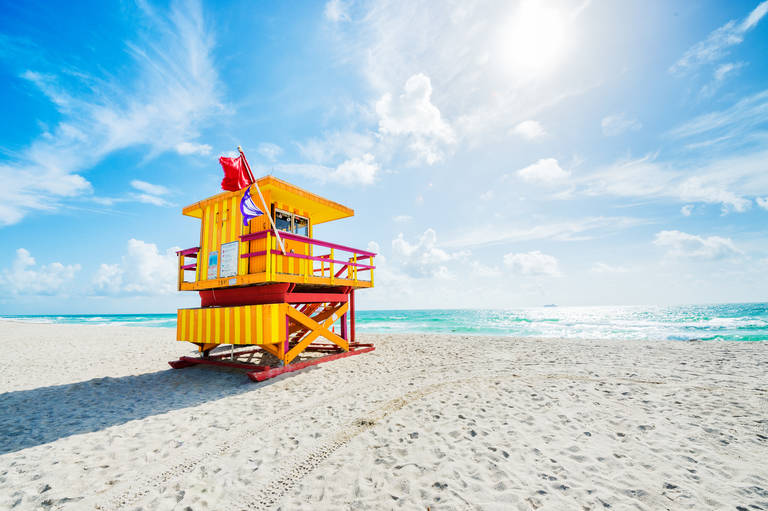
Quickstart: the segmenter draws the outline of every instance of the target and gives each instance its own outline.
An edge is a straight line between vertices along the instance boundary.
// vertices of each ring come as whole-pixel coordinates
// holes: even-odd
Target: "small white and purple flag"
[[[254,203],[250,194],[250,187],[248,187],[245,192],[241,200],[240,205],[241,212],[243,216],[243,222],[246,227],[250,220],[264,214]]]

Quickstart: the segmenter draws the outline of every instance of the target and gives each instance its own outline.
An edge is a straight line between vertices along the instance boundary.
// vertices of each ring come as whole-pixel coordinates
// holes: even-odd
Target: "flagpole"
[[[265,200],[255,179],[245,156],[240,146],[238,146],[238,150],[242,158],[251,179],[256,188],[258,194],[265,209],[265,215],[267,215],[270,221],[271,226],[278,242],[283,255],[286,255],[286,251],[283,242],[275,225],[271,213],[271,208],[268,207]]]
[[[238,146],[238,150],[240,154],[243,158],[244,163],[245,161],[246,167],[247,172],[248,170],[249,176],[254,183],[256,182],[255,178],[246,159],[242,150],[241,146]]]

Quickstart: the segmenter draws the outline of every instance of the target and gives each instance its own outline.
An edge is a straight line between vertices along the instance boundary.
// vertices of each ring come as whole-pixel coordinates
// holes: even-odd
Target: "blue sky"
[[[217,158],[242,145],[256,174],[272,174],[356,209],[356,217],[317,227],[315,237],[378,251],[376,288],[359,294],[361,308],[510,307],[542,305],[657,304],[767,300],[768,281],[768,2],[419,2],[334,0],[327,3],[183,2],[62,3],[4,2],[0,28],[0,90],[3,100],[0,147],[0,313],[166,312],[196,303],[196,295],[175,293],[175,249],[196,245],[198,223],[179,214],[181,207],[218,192],[221,176]]]

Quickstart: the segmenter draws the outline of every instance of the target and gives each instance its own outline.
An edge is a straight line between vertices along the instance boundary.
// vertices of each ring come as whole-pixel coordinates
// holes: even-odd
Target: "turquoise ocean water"
[[[673,306],[607,306],[585,307],[540,307],[500,310],[390,310],[357,312],[357,331],[384,333],[446,333],[542,337],[639,339],[760,341],[768,340],[768,303]],[[114,314],[110,315],[48,315],[22,316],[0,315],[0,329],[3,321],[17,321],[47,323],[165,327],[176,327],[176,314]]]

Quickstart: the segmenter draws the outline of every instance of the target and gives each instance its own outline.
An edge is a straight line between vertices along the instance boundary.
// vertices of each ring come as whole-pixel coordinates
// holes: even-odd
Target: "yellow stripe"
[[[181,340],[186,340],[186,324],[184,320],[185,316],[185,310],[179,310],[178,316],[177,319],[177,326],[180,326],[180,336]]]
[[[248,260],[244,258],[239,258],[238,273],[240,275],[247,274],[246,267]],[[239,255],[242,255],[246,253],[246,247],[248,246],[248,242],[239,242]]]
[[[233,228],[232,217],[234,212],[231,206],[231,201],[226,201],[226,220],[223,224],[224,233],[222,237],[224,242],[228,242],[232,241],[232,226]]]
[[[270,343],[270,344],[274,342],[269,313],[268,305],[263,305],[261,309],[263,316],[262,321],[263,329],[263,338],[265,343]]]
[[[200,309],[194,309],[193,312],[194,316],[194,320],[197,325],[197,335],[194,342],[203,342],[204,327],[203,322],[204,317],[203,312],[205,312]]]
[[[229,216],[230,228],[230,232],[229,241],[234,241],[236,234],[235,228],[236,230],[236,211],[235,204],[236,198],[233,196],[230,203],[230,212]]]
[[[256,331],[257,341],[256,339],[257,344],[263,344],[263,322],[262,315],[264,305],[261,306],[256,306]]]
[[[209,207],[206,207],[203,213],[201,229],[201,249],[198,253],[197,264],[197,281],[205,280],[207,268],[208,238],[207,230],[209,225]]]
[[[214,311],[215,333],[215,339],[216,343],[221,343],[221,333],[222,313],[222,309],[217,307]]]
[[[220,232],[222,212],[220,210],[220,203],[216,202],[214,206],[214,213],[213,236],[213,240],[212,251],[219,251],[217,261],[220,261],[220,254],[221,232]],[[214,278],[218,278],[218,267],[217,267]]]
[[[217,202],[213,204],[212,227],[212,245],[211,249],[216,251],[218,244],[218,240],[219,210],[219,203]]]
[[[237,341],[240,342],[240,321],[241,307],[240,309],[239,307],[234,309],[234,336]]]
[[[235,344],[230,337],[230,324],[229,318],[231,309],[229,308],[224,309],[222,314],[223,316],[224,344]]]
[[[219,243],[225,243],[227,240],[227,233],[226,224],[228,216],[228,201],[222,199],[221,203],[221,210],[219,226]]]
[[[239,229],[241,234],[245,234],[250,233],[250,225],[246,226],[242,224],[242,216],[238,211],[238,223]],[[247,259],[240,259],[240,270],[239,274],[248,274],[248,265],[249,263]],[[252,244],[251,242],[242,242],[240,245],[240,253],[241,255],[250,251],[250,248]]]
[[[219,213],[218,217],[218,221],[216,224],[216,239],[215,243],[218,248],[222,242],[223,236],[223,232],[224,212],[224,201],[221,201],[215,206]]]
[[[213,314],[211,308],[207,308],[205,311],[205,319],[206,335],[204,340],[209,343],[213,342],[212,335],[212,322],[213,324],[212,318]]]
[[[270,306],[271,318],[273,337],[279,341],[284,340],[280,336],[280,326],[278,320],[278,309],[276,304],[271,304]]]
[[[245,328],[246,344],[250,344],[252,339],[251,318],[251,312],[252,306],[245,306]]]
[[[214,223],[215,218],[212,206],[208,206],[208,222],[206,226],[206,239],[207,239],[205,259],[205,272],[202,276],[202,280],[207,280],[208,270],[208,254],[216,249],[213,248],[213,234],[212,234]]]
[[[205,266],[206,266],[206,272],[203,276],[203,280],[208,278],[208,256],[211,252],[215,251],[214,244],[214,238],[215,218],[214,207],[212,204],[209,208],[209,221],[206,227],[207,246]]]

